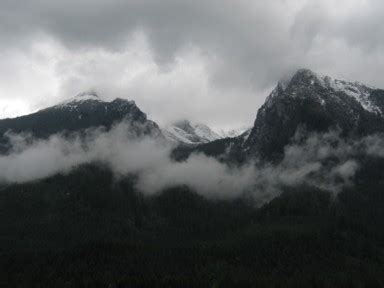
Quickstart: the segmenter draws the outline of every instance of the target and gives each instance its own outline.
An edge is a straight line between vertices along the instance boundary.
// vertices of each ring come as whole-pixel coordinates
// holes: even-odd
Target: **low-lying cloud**
[[[343,139],[337,130],[322,134],[298,132],[291,145],[286,147],[283,159],[279,164],[269,164],[257,165],[255,161],[251,161],[241,166],[233,167],[201,154],[192,154],[186,161],[178,162],[169,157],[174,146],[161,139],[150,137],[134,137],[128,132],[132,130],[127,123],[122,123],[107,131],[100,129],[90,129],[83,135],[75,134],[68,138],[61,135],[54,135],[45,140],[35,139],[30,135],[7,133],[13,148],[7,155],[0,156],[0,183],[22,183],[41,179],[60,173],[66,173],[83,164],[98,162],[106,164],[114,173],[117,178],[133,175],[138,175],[137,189],[148,195],[159,193],[164,189],[180,185],[187,185],[200,194],[210,199],[230,199],[243,196],[251,197],[259,204],[269,201],[281,193],[282,187],[302,185],[309,185],[335,193],[340,192],[344,186],[353,184],[354,177],[359,167],[358,156],[362,153],[376,157],[384,157],[384,137],[377,135],[369,136],[355,141]]]

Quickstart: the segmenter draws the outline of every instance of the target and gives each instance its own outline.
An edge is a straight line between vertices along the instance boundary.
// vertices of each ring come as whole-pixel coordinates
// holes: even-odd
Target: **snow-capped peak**
[[[350,82],[345,80],[335,79],[329,76],[314,72],[308,69],[299,69],[293,76],[287,77],[279,81],[277,87],[271,92],[270,98],[273,98],[277,95],[289,88],[297,86],[318,86],[326,89],[334,93],[342,93],[348,96],[353,98],[360,103],[361,106],[366,110],[370,112],[380,112],[379,108],[369,99],[370,94],[375,88],[363,84],[359,82]],[[295,93],[291,93],[291,95],[295,95]]]
[[[227,130],[223,130],[215,131],[203,123],[193,122],[186,120],[182,120],[171,124],[167,126],[163,129],[163,133],[165,137],[174,142],[188,144],[199,144],[211,142],[219,139],[228,138],[233,138],[241,135],[248,131],[250,127],[244,127],[237,129]]]
[[[187,120],[181,120],[167,126],[163,129],[163,133],[165,137],[174,142],[189,144],[197,144],[206,143],[222,138],[220,135],[215,132],[205,124],[199,123],[191,122]]]
[[[68,99],[60,103],[60,105],[72,104],[76,104],[81,103],[87,101],[94,101],[103,102],[97,94],[96,92],[91,91],[89,92],[85,92],[77,94],[76,96]]]
[[[242,134],[252,128],[248,127],[242,127],[235,129],[226,130],[222,129],[217,131],[217,134],[222,138],[233,138],[242,135]]]

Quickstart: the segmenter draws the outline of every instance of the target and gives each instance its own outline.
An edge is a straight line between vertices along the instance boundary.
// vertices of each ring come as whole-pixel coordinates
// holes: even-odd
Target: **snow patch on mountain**
[[[370,94],[375,90],[375,88],[358,82],[351,82],[343,80],[333,78],[329,76],[314,72],[308,69],[299,69],[293,76],[280,80],[277,86],[270,95],[267,100],[271,100],[272,99],[287,89],[291,87],[292,81],[297,77],[301,77],[304,81],[303,85],[310,85],[314,86],[317,85],[330,91],[334,93],[342,93],[346,95],[355,99],[366,110],[370,112],[376,113],[380,113],[380,109],[369,99]],[[324,99],[319,99],[320,103],[325,104]],[[291,96],[295,96],[295,90],[290,93]]]
[[[162,131],[164,135],[168,140],[179,143],[189,144],[193,145],[194,144],[199,144],[206,143],[223,138],[219,134],[215,132],[205,124],[191,122],[187,120],[182,120],[167,126]]]
[[[60,105],[70,105],[77,104],[88,101],[94,101],[103,102],[97,94],[98,93],[92,92],[84,92],[79,94],[74,97],[67,99],[59,104]]]
[[[248,139],[252,131],[252,128],[250,128],[248,129],[238,136],[241,138],[242,140],[243,138],[243,144]]]
[[[322,79],[329,87],[338,92],[342,92],[358,101],[362,106],[366,110],[370,112],[379,112],[379,108],[370,101],[369,97],[374,88],[369,87],[358,82],[349,82],[342,80],[334,79],[328,76],[327,76]]]
[[[247,126],[248,127],[243,127],[236,129],[224,130],[222,129],[217,131],[217,134],[222,138],[234,138],[239,136],[246,132],[251,130],[251,128]]]
[[[169,140],[173,142],[188,144],[192,145],[208,143],[219,139],[240,137],[242,135],[245,139],[250,135],[251,128],[247,127],[248,128],[243,127],[238,129],[227,130],[223,130],[215,131],[206,125],[201,123],[192,122],[187,120],[183,120],[174,123],[165,127],[162,131],[165,137]]]
[[[63,110],[76,111],[80,113],[81,110],[88,109],[95,109],[101,105],[104,107],[105,113],[108,113],[108,108],[112,107],[116,111],[123,112],[129,107],[136,107],[135,101],[119,98],[109,101],[102,100],[96,92],[83,92],[60,103],[47,109],[58,109]]]

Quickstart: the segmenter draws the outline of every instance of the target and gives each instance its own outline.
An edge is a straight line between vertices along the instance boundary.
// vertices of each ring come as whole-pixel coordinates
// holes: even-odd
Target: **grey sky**
[[[384,88],[384,29],[382,23],[384,12],[384,2],[377,0],[220,0],[82,0],[38,0],[32,1],[2,0],[0,4],[0,114],[1,118],[30,112],[55,103],[85,90],[94,89],[105,99],[120,97],[132,99],[154,120],[161,124],[183,117],[205,122],[212,126],[228,128],[235,126],[251,125],[258,109],[273,86],[280,77],[299,67],[305,67],[340,78],[356,80]]]

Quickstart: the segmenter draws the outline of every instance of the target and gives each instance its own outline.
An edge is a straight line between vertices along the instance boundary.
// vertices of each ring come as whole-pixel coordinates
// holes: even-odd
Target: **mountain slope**
[[[164,135],[168,140],[179,143],[194,145],[203,143],[207,143],[221,138],[223,138],[206,125],[201,123],[194,123],[187,120],[181,120],[170,125],[166,127],[162,130]]]
[[[114,124],[124,120],[129,122],[135,130],[134,132],[138,134],[149,134],[160,135],[161,131],[156,123],[147,119],[146,114],[141,111],[136,105],[134,101],[130,101],[118,98],[110,102],[106,102],[100,99],[96,93],[82,93],[71,99],[54,106],[44,109],[32,114],[11,119],[0,120],[0,152],[8,149],[8,141],[6,136],[7,130],[16,133],[29,133],[38,138],[46,138],[53,134],[62,133],[79,132],[89,128],[98,127],[104,127],[108,130]]]
[[[251,129],[248,125],[247,127],[243,127],[238,129],[224,130],[220,130],[216,133],[222,138],[232,138],[237,137],[245,133],[250,132]]]
[[[208,143],[217,140],[227,138],[234,138],[239,136],[249,131],[250,133],[250,128],[246,128],[229,130],[223,130],[215,131],[206,125],[202,123],[198,123],[186,120],[181,120],[169,125],[162,129],[163,135],[169,140],[181,144],[194,145]]]
[[[300,126],[304,126],[308,131],[325,131],[332,127],[340,128],[343,135],[360,136],[384,131],[383,113],[384,109],[382,91],[360,84],[333,79],[328,76],[322,76],[306,69],[301,69],[296,72],[288,82],[280,82],[267,99],[265,103],[259,110],[252,130],[248,139],[245,144],[245,149],[250,150],[252,154],[271,159],[282,153],[284,148]]]
[[[384,132],[384,90],[372,88],[357,82],[349,82],[320,75],[307,69],[300,69],[288,80],[279,82],[258,111],[253,127],[237,137],[217,140],[189,149],[180,149],[175,152],[176,158],[184,159],[191,153],[197,151],[227,161],[241,163],[255,158],[273,161],[281,159],[284,152],[284,147],[289,144],[296,132],[301,128],[308,132],[325,132],[332,128],[340,129],[342,137],[359,137],[376,133]]]

